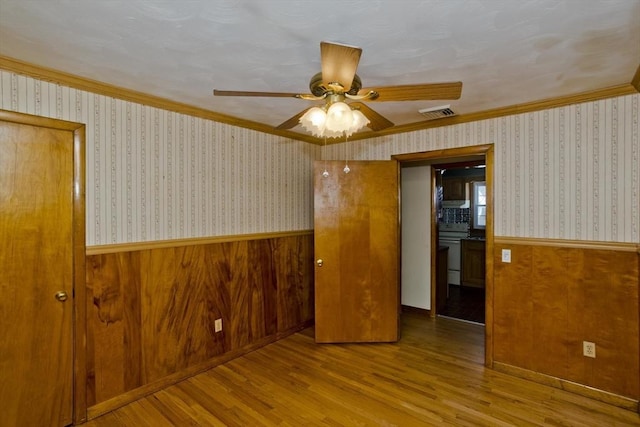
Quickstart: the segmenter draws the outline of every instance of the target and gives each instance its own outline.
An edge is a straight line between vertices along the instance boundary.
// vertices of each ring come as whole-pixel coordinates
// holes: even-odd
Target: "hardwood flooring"
[[[448,290],[449,294],[444,309],[438,313],[440,315],[469,321],[484,324],[485,322],[485,290],[482,288],[476,288],[467,286],[463,287],[458,285],[454,285],[448,284]]]
[[[86,427],[153,426],[305,426],[318,425],[341,426],[479,426],[521,426],[538,425],[561,426],[640,426],[639,414],[577,395],[487,369],[483,365],[483,326],[445,318],[429,319],[415,313],[403,313],[402,340],[393,344],[315,344],[310,328],[165,389],[87,423]]]

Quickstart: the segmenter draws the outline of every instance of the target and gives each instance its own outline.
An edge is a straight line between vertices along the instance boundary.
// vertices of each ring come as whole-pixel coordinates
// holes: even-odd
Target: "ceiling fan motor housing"
[[[340,92],[336,91],[335,87],[344,87],[344,85],[339,82],[332,83],[328,85],[323,84],[322,72],[317,72],[311,79],[309,84],[310,92],[314,95],[318,97],[322,97],[329,92]],[[351,86],[350,90],[344,93],[352,95],[356,95],[362,87],[362,83],[360,77],[355,73]]]

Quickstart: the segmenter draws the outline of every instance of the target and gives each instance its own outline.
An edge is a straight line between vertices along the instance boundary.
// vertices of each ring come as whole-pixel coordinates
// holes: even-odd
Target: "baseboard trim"
[[[431,310],[429,309],[424,309],[416,307],[413,307],[405,305],[401,305],[401,312],[406,313],[413,313],[421,315],[423,315],[426,317],[430,317],[431,315]]]
[[[494,361],[493,368],[497,371],[535,382],[571,392],[577,394],[621,408],[636,412],[640,411],[639,401],[630,398],[605,391],[581,384],[555,377],[506,364]]]
[[[234,350],[212,358],[206,361],[170,375],[158,380],[129,391],[105,401],[87,408],[87,420],[91,420],[106,414],[135,401],[203,372],[268,345],[313,325],[313,318],[287,330],[264,338],[240,349]]]

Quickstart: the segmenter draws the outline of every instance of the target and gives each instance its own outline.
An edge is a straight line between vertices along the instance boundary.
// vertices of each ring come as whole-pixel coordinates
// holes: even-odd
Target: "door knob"
[[[322,259],[318,259],[316,262],[316,263],[318,267],[322,267],[323,263],[323,260]]]
[[[58,291],[55,295],[55,297],[58,301],[63,302],[67,300],[68,296],[67,292],[63,291]]]

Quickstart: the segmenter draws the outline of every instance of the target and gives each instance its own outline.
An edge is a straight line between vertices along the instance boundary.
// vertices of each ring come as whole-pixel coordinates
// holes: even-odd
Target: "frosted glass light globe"
[[[350,128],[353,121],[353,114],[351,109],[345,102],[334,102],[329,108],[327,112],[327,119],[324,126],[330,131],[345,132]]]

